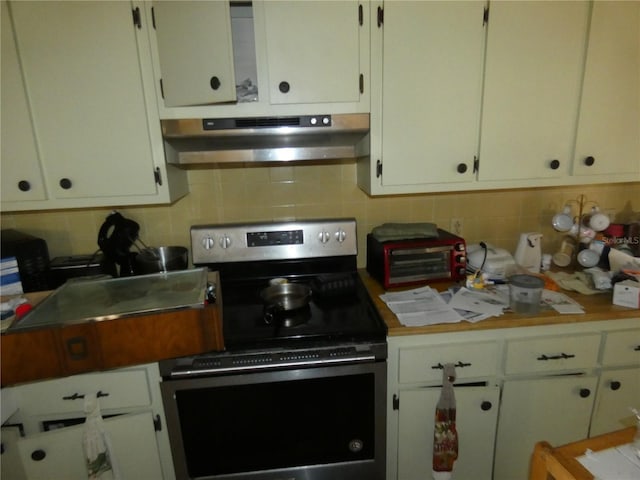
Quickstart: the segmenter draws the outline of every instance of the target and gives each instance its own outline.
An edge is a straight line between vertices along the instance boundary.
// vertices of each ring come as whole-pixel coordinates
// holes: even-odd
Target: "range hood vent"
[[[188,119],[161,120],[164,139],[172,154],[168,156],[168,161],[184,167],[211,164],[230,163],[298,161],[351,159],[368,154],[369,114],[337,114],[333,115],[314,115],[296,116]]]

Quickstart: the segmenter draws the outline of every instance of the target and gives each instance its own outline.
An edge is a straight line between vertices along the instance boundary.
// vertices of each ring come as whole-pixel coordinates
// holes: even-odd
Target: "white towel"
[[[116,463],[109,433],[104,429],[104,422],[101,414],[99,402],[96,394],[86,394],[84,401],[84,409],[86,416],[82,438],[82,443],[86,461],[89,480],[123,480]]]

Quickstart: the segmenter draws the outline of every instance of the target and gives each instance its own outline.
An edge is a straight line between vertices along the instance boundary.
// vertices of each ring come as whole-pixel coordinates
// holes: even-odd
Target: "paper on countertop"
[[[581,314],[585,313],[583,308],[579,303],[562,293],[544,289],[542,293],[542,303],[543,303],[551,307],[559,313],[564,314]]]
[[[504,304],[504,300],[497,296],[487,293],[479,291],[473,291],[463,287],[454,294],[449,304],[454,308],[487,315],[492,316],[499,316],[503,314],[504,308],[508,306],[508,302]]]
[[[379,296],[387,305],[392,312],[395,313],[401,323],[406,326],[421,326],[442,323],[455,323],[465,319],[450,306],[445,301],[435,289],[427,286],[401,292],[386,293]]]
[[[635,480],[640,479],[640,460],[631,444],[625,444],[619,446],[595,452],[589,450],[582,456],[576,458],[597,480]]]

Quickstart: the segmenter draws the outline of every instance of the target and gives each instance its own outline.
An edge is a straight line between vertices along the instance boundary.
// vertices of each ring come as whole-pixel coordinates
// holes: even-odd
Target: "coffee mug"
[[[604,231],[609,227],[610,223],[610,219],[606,214],[599,211],[598,207],[594,207],[589,215],[585,215],[584,220],[585,225],[589,226],[593,230],[597,232]]]
[[[561,244],[560,248],[557,252],[553,254],[552,259],[554,264],[561,267],[565,267],[571,264],[572,259],[577,246],[576,241],[573,237],[569,236],[565,236]]]
[[[573,225],[573,219],[571,215],[571,207],[567,205],[564,208],[562,212],[556,214],[552,219],[552,224],[555,230],[561,232],[565,232],[570,230]]]

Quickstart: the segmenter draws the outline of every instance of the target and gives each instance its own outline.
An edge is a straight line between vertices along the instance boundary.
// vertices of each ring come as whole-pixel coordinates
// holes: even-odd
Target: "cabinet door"
[[[512,480],[518,478],[528,478],[529,460],[536,441],[545,440],[554,445],[564,444],[587,437],[597,382],[596,376],[567,376],[522,380],[508,380],[503,385],[496,445],[494,473],[495,480]]]
[[[384,22],[382,28],[382,75],[382,129],[381,134],[382,180],[384,186],[436,184],[446,182],[472,182],[474,178],[474,159],[477,155],[480,113],[484,40],[484,2],[385,2],[384,7]],[[372,132],[376,129],[372,117]]]
[[[150,137],[137,43],[138,28],[134,25],[131,2],[57,2],[14,2],[10,4],[20,60],[22,66],[41,159],[45,169],[51,197],[57,199],[111,197],[122,195],[153,195],[157,194]]]
[[[87,473],[82,446],[83,424],[31,435],[18,440],[18,446],[28,480],[50,480],[55,471],[55,477],[67,480],[86,480]],[[105,430],[110,434],[115,458],[124,478],[163,479],[152,414],[148,412],[144,413],[125,415],[105,420]]]
[[[198,1],[158,1],[153,3],[159,61],[162,75],[162,89],[165,106],[182,106],[236,101],[236,95],[229,1],[208,2]]]
[[[621,2],[594,2],[587,53],[586,66],[577,135],[576,152],[573,170],[574,175],[605,175],[600,180],[605,181],[608,174],[635,174],[627,180],[637,180],[640,169],[640,2]]]
[[[454,387],[456,399],[456,425],[459,437],[459,457],[454,466],[453,479],[492,479],[492,463],[499,399],[499,387]],[[398,479],[407,480],[420,480],[431,478],[434,423],[435,408],[440,395],[440,387],[400,391],[398,446]]]
[[[264,1],[266,42],[269,82],[270,104],[277,104],[358,102],[360,97],[359,84],[360,68],[360,30],[358,2],[352,1]]]
[[[0,4],[1,29],[1,97],[0,102],[1,124],[0,142],[1,154],[0,158],[1,194],[2,201],[17,201],[44,200],[46,196],[43,177],[29,111],[28,103],[18,59],[11,21],[7,2],[3,1]]]
[[[603,371],[600,376],[599,386],[589,433],[591,437],[634,425],[634,417],[629,407],[639,408],[640,396],[640,369],[635,368]]]
[[[481,134],[479,180],[502,180],[560,178],[568,175],[570,171],[583,65],[589,6],[586,1],[559,1],[549,2],[527,1],[491,1],[488,31],[485,80]]]

